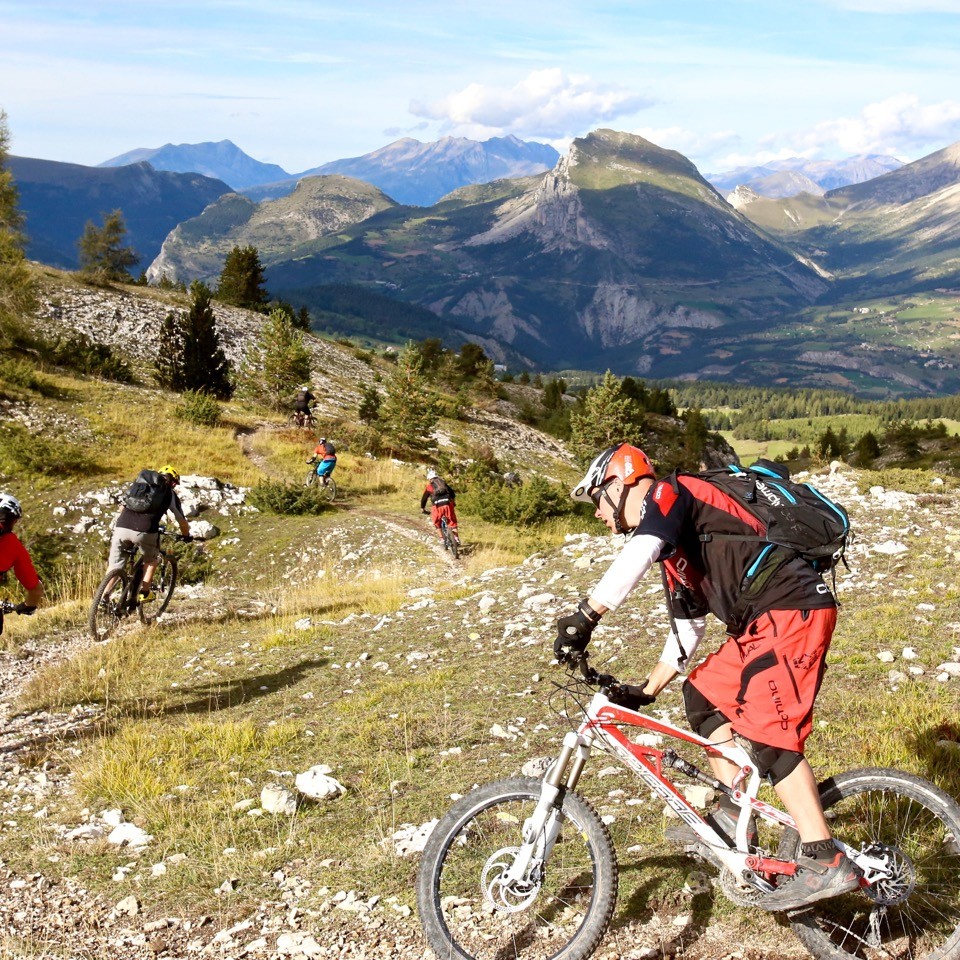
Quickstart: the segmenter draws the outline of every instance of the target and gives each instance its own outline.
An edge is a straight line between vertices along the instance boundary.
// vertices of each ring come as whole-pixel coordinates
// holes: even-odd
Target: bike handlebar
[[[589,665],[589,656],[584,650],[579,655],[576,660],[570,663],[571,668],[578,668],[585,683],[599,689],[612,703],[635,710],[642,706],[646,706],[654,702],[656,697],[643,692],[643,685],[635,685],[623,683],[612,675],[599,672]]]

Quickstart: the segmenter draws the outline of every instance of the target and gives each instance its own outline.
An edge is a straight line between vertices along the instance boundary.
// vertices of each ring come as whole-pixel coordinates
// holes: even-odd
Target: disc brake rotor
[[[520,847],[508,847],[495,852],[486,863],[481,876],[481,886],[485,899],[498,912],[514,913],[523,911],[534,901],[539,893],[542,881],[531,865],[527,872],[527,876],[519,880],[505,881],[506,876],[520,851]]]

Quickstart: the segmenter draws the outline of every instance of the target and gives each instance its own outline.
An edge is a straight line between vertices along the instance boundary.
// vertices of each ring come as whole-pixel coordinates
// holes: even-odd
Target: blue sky
[[[251,156],[297,173],[331,160],[363,154],[405,135],[427,142],[449,134],[480,139],[508,134],[565,148],[572,138],[602,126],[633,132],[689,156],[705,174],[778,157],[838,158],[870,151],[913,160],[960,139],[960,0],[605,0],[442,0],[210,0],[146,2],[135,0],[0,0],[0,109],[6,110],[14,154],[93,165],[137,147],[230,139]]]

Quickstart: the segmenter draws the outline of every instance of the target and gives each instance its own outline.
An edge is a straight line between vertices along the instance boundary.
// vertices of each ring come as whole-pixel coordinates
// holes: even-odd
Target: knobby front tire
[[[101,642],[107,639],[116,629],[120,622],[128,613],[124,608],[129,579],[124,567],[117,567],[107,572],[95,591],[88,618],[89,631],[94,641]]]
[[[521,845],[523,823],[533,813],[541,793],[541,780],[514,777],[478,788],[457,802],[437,824],[425,846],[416,881],[418,911],[427,940],[437,957],[464,960],[498,960],[503,957],[566,960],[585,960],[595,951],[609,925],[617,899],[618,869],[615,851],[608,830],[586,800],[571,792],[564,796],[562,808],[565,820],[542,877],[542,885],[535,897],[531,889],[529,903],[514,902],[512,912],[494,910],[484,891],[511,862],[510,850]]]
[[[864,890],[821,901],[805,911],[789,916],[792,928],[805,947],[819,960],[877,960],[880,956],[908,960],[949,960],[960,955],[960,808],[950,796],[920,777],[894,770],[872,768],[846,772],[822,783],[819,791],[835,837],[858,849],[873,844],[878,850],[891,853],[896,867],[893,877]],[[796,856],[799,837],[792,829],[785,834],[779,854],[787,859]]]
[[[147,603],[139,603],[137,607],[140,620],[146,624],[153,623],[167,609],[176,585],[178,567],[176,557],[163,554],[157,566],[153,580],[152,587],[155,599]]]

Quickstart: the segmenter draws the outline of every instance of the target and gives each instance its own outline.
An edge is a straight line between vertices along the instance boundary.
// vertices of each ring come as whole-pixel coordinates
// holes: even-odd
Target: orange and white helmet
[[[582,479],[571,492],[571,497],[579,502],[593,503],[590,493],[611,479],[620,479],[626,487],[632,486],[645,477],[654,478],[655,474],[651,461],[641,449],[626,443],[622,443],[610,447],[599,454],[591,463]]]

